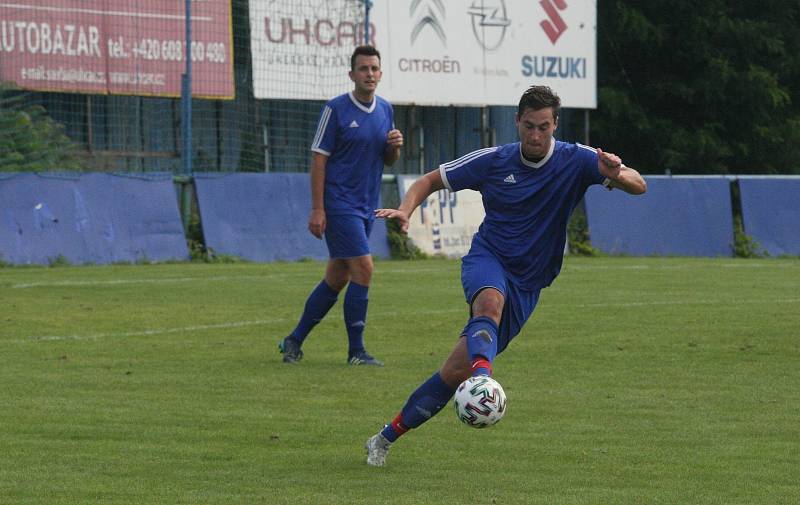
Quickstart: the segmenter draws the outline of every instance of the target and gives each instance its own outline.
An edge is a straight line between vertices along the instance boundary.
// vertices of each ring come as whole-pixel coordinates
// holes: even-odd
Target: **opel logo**
[[[471,15],[473,32],[480,45],[487,51],[492,51],[498,48],[502,44],[507,28],[511,23],[506,14],[506,9],[504,0],[475,0],[467,12]]]

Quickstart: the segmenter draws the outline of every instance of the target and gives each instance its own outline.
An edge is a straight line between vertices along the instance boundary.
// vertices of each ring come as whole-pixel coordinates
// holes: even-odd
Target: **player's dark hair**
[[[377,56],[380,62],[381,57],[379,51],[375,47],[368,45],[360,45],[355,48],[352,54],[351,59],[351,70],[355,71],[355,63],[357,55],[372,56]]]
[[[524,92],[519,102],[517,114],[521,116],[526,109],[540,110],[549,107],[553,110],[554,119],[558,118],[561,103],[559,97],[550,87],[541,85],[533,85]]]

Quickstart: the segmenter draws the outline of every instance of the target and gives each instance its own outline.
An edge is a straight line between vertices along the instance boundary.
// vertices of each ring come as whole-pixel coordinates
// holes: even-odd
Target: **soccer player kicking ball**
[[[417,428],[440,411],[447,403],[460,383],[472,375],[492,375],[492,361],[519,332],[534,310],[541,290],[551,284],[561,270],[568,219],[590,185],[601,184],[633,194],[643,194],[647,184],[637,171],[625,166],[617,155],[581,145],[556,141],[553,136],[558,124],[560,98],[547,86],[531,86],[521,97],[515,119],[520,141],[478,150],[440,166],[419,179],[410,187],[398,209],[377,209],[376,217],[398,219],[402,231],[407,231],[411,214],[433,192],[446,188],[451,191],[471,189],[482,193],[485,217],[473,240],[469,253],[462,260],[462,285],[470,311],[470,317],[451,353],[439,370],[413,392],[402,409],[391,422],[366,442],[367,464],[383,467],[390,446],[411,428]]]

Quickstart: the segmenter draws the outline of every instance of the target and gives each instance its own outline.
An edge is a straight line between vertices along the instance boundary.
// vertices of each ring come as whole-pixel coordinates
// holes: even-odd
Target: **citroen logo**
[[[413,44],[422,30],[429,26],[433,30],[446,46],[446,35],[443,28],[441,20],[445,19],[446,10],[442,0],[413,0],[410,6],[410,16],[415,19],[414,26],[411,35],[411,43]]]
[[[490,51],[497,49],[501,44],[505,36],[506,29],[512,23],[506,16],[506,9],[504,0],[478,0],[473,2],[468,11],[472,19],[472,26],[474,35],[479,43],[485,50]]]

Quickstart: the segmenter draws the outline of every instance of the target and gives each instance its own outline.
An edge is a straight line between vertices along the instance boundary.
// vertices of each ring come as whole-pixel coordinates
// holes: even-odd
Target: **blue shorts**
[[[472,303],[480,291],[486,288],[495,288],[503,294],[505,301],[499,327],[497,353],[500,354],[520,331],[525,323],[532,314],[538,301],[540,290],[529,291],[520,289],[507,279],[504,268],[495,255],[474,242],[468,254],[462,258],[462,268],[461,272],[462,284],[466,300],[470,307],[470,316]]]
[[[324,235],[330,258],[335,259],[365,256],[370,254],[368,240],[371,233],[374,220],[362,218],[354,215],[328,215]]]

